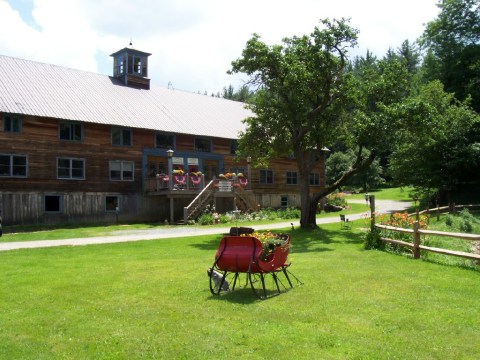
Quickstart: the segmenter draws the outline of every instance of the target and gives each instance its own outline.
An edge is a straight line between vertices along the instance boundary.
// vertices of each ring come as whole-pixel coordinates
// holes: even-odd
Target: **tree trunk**
[[[307,228],[311,229],[317,227],[316,222],[316,212],[318,201],[312,201],[312,198],[309,193],[310,189],[309,180],[309,176],[300,176],[301,205],[301,217],[300,222],[301,228]]]

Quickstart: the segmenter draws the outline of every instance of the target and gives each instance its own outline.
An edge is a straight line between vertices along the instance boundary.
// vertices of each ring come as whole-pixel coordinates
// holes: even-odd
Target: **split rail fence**
[[[413,238],[413,242],[410,242],[382,237],[379,238],[385,242],[411,248],[415,259],[419,259],[421,251],[427,251],[447,255],[455,256],[473,260],[480,260],[480,254],[479,254],[426,246],[421,244],[421,236],[435,236],[457,238],[472,241],[480,241],[480,235],[475,234],[455,233],[438,231],[426,230],[420,228],[420,223],[418,218],[418,214],[423,213],[434,213],[445,212],[445,210],[453,210],[448,207],[442,207],[419,212],[417,212],[417,219],[413,224],[413,229],[399,228],[387,225],[375,224],[375,211],[374,198],[370,197],[371,213],[371,230],[375,228],[402,233],[411,234]],[[463,206],[455,206],[455,209],[462,208],[478,208],[478,205],[471,205]]]

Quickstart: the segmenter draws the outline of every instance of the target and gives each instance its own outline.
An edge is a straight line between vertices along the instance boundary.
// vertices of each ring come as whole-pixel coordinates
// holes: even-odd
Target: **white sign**
[[[187,164],[190,165],[198,165],[199,161],[198,158],[187,158]]]
[[[222,192],[231,192],[232,190],[232,183],[229,181],[219,181],[218,183],[219,187],[219,191]]]
[[[183,165],[184,161],[185,160],[181,157],[173,157],[172,159],[172,163],[174,164],[178,164]]]

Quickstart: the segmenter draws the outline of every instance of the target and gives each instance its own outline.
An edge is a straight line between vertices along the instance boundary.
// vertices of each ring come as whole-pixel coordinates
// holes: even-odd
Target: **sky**
[[[435,19],[439,11],[436,0],[243,0],[239,1],[215,0],[0,0],[0,54],[108,75],[113,74],[113,59],[109,55],[133,43],[133,48],[152,54],[149,59],[149,76],[153,85],[193,92],[220,93],[224,87],[232,84],[236,90],[248,79],[245,75],[227,75],[233,61],[240,57],[247,42],[255,32],[269,45],[280,44],[283,38],[310,34],[323,18],[350,19],[350,25],[359,30],[358,46],[351,51],[351,56],[364,56],[368,50],[381,59],[390,48],[397,49],[405,39],[413,42],[420,37],[427,23]]]

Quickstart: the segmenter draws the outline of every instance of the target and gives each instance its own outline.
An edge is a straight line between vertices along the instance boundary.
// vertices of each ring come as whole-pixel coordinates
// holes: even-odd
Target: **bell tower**
[[[113,67],[113,76],[119,79],[127,86],[146,90],[150,89],[150,80],[148,77],[148,58],[151,54],[134,49],[131,47],[132,43],[130,41],[130,46],[122,49],[110,55],[114,58]]]

